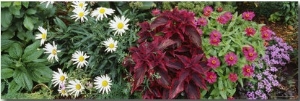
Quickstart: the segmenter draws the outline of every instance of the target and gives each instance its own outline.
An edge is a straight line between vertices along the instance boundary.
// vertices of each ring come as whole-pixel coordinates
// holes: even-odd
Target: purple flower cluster
[[[272,40],[276,43],[272,45],[271,45],[266,48],[266,54],[263,58],[263,62],[264,61],[266,62],[268,66],[272,67],[272,71],[273,71],[275,67],[272,66],[279,65],[284,66],[286,63],[290,61],[290,57],[288,52],[291,51],[293,51],[293,48],[285,43],[282,38],[276,37],[275,36]]]

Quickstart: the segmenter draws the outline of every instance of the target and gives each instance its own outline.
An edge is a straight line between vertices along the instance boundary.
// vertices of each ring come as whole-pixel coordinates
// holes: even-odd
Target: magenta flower
[[[251,61],[251,62],[254,61],[257,57],[258,56],[256,52],[254,51],[249,51],[251,52],[244,53],[244,54],[246,58],[246,60]]]
[[[263,40],[270,40],[273,33],[274,36],[275,33],[273,31],[269,30],[263,30],[265,31],[261,31],[261,35]]]
[[[159,13],[161,13],[159,9],[153,9],[151,13],[153,16],[157,16],[161,14]]]
[[[210,34],[210,38],[216,38],[220,39],[222,36],[222,35],[219,31],[215,30],[213,30]]]
[[[222,7],[218,7],[217,10],[217,12],[222,12],[223,10],[223,8]]]
[[[245,30],[247,36],[252,36],[256,33],[255,29],[251,27],[247,27]]]
[[[201,26],[206,26],[207,24],[207,20],[204,18],[202,17],[197,20],[197,24],[199,24]]]
[[[235,82],[239,79],[238,78],[237,74],[233,73],[230,73],[229,75],[229,79],[231,82]]]
[[[220,42],[220,39],[216,37],[210,37],[210,44],[214,46],[218,46]]]
[[[220,62],[218,58],[214,56],[214,57],[209,58],[208,61],[207,65],[210,67],[215,69],[220,66]]]
[[[242,73],[245,77],[249,77],[253,75],[254,71],[252,67],[248,65],[245,65],[242,69]]]
[[[226,18],[227,20],[231,20],[232,19],[232,15],[231,12],[227,12],[223,14]]]
[[[232,66],[236,64],[237,62],[237,56],[232,52],[230,52],[226,54],[225,57],[225,62],[230,66]]]
[[[217,19],[217,21],[221,24],[225,24],[229,21],[228,20],[225,16],[221,15],[223,16],[219,16]]]
[[[243,11],[242,16],[243,19],[251,21],[254,17],[255,16],[254,12],[244,12]]]
[[[207,72],[206,75],[206,79],[210,84],[214,84],[212,83],[216,82],[217,78],[216,74],[214,73],[216,72]]]
[[[242,50],[243,53],[247,53],[250,52],[255,51],[253,47],[248,45],[247,45],[243,47]]]
[[[210,16],[210,15],[212,12],[213,11],[212,7],[208,6],[206,6],[203,10],[203,14],[206,16]]]

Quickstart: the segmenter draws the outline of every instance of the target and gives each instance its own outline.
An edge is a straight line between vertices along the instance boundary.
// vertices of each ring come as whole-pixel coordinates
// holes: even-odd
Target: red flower
[[[234,100],[234,97],[228,97],[227,100]]]
[[[250,61],[254,61],[257,57],[258,56],[256,52],[254,51],[246,53],[244,53],[244,54],[246,58],[246,60]]]
[[[262,39],[266,40],[270,40],[272,35],[276,34],[272,31],[270,30],[265,30],[261,32],[262,36],[261,34],[262,38]]]
[[[153,9],[151,13],[153,16],[157,16],[160,15],[160,10],[158,9]]]
[[[255,29],[251,27],[247,27],[245,30],[247,36],[252,36],[256,33]]]
[[[236,64],[237,62],[237,56],[232,52],[230,52],[226,54],[225,57],[225,62],[230,66],[232,66]]]
[[[210,34],[210,38],[216,38],[220,39],[222,36],[222,35],[219,31],[215,30],[213,30]]]
[[[249,77],[252,76],[254,71],[252,67],[248,65],[245,65],[242,70],[242,72],[245,77]]]
[[[222,7],[218,7],[217,10],[217,12],[222,12],[223,10],[223,8]]]
[[[242,16],[243,19],[251,21],[255,15],[254,12],[244,12],[243,11]]]
[[[233,73],[230,73],[229,75],[229,79],[231,82],[235,82],[239,79],[238,78],[237,74]]]
[[[210,14],[211,14],[213,10],[210,6],[206,6],[203,10],[203,14],[206,16],[210,16]]]
[[[204,18],[202,17],[197,20],[197,24],[201,26],[206,26],[207,24],[207,20]]]
[[[210,44],[214,46],[218,46],[220,42],[220,39],[216,37],[210,37]]]
[[[206,79],[210,84],[214,84],[212,83],[216,82],[217,78],[216,74],[214,73],[216,72],[207,72],[206,75]]]
[[[220,62],[218,58],[214,56],[214,57],[209,58],[208,60],[208,64],[206,65],[210,66],[210,67],[215,69],[220,66]]]

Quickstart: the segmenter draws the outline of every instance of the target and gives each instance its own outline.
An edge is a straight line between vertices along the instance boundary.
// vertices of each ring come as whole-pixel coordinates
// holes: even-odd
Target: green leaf
[[[22,85],[22,87],[26,87],[27,90],[31,90],[33,85],[33,84],[32,80],[30,76],[27,72],[28,71],[24,71],[16,70],[13,75],[14,80],[18,85]]]
[[[1,93],[2,95],[5,88],[6,84],[5,82],[1,82]],[[2,96],[2,98],[3,98],[3,97]]]
[[[239,76],[238,81],[241,85],[241,87],[243,87],[243,83],[242,78],[241,79]]]
[[[9,68],[1,68],[1,79],[6,79],[12,77],[13,75],[14,70]]]
[[[227,96],[225,91],[220,91],[220,94],[223,99],[227,99]]]
[[[1,8],[8,7],[10,7],[10,6],[12,2],[1,2]],[[3,9],[1,9],[1,10],[2,10]]]
[[[1,51],[8,49],[14,42],[15,41],[9,40],[1,39]]]
[[[23,23],[24,27],[31,31],[32,30],[34,26],[32,20],[32,18],[27,16],[26,15]]]
[[[23,0],[22,5],[26,8],[28,8],[29,2],[24,2]]]
[[[32,79],[33,80],[40,83],[43,82],[47,82],[51,81],[53,71],[48,67],[41,63],[30,63],[32,64],[28,64],[28,67],[32,68],[30,69],[31,71],[30,75]]]
[[[35,60],[42,55],[44,51],[42,50],[37,50],[40,44],[39,41],[38,41],[34,42],[34,43],[30,45],[25,48],[24,53],[22,57],[24,61],[25,62],[29,62],[33,60]]]
[[[67,27],[63,21],[57,17],[54,19],[55,24],[59,26],[59,27],[65,31],[67,30]]]
[[[8,9],[1,9],[1,24],[3,28],[4,26],[4,29],[10,26],[11,24],[12,19],[13,17],[11,13],[10,13]]]
[[[26,13],[26,14],[33,15],[31,14],[36,14],[37,10],[36,12],[36,9],[31,8],[27,10]]]
[[[17,84],[13,79],[9,84],[8,89],[8,93],[15,93],[20,90],[22,86]]]
[[[218,78],[218,88],[219,90],[223,90],[224,89],[223,84],[223,82],[221,78]]]
[[[20,15],[20,12],[21,6],[11,6],[13,7],[9,7],[9,11],[13,14],[16,15]]]
[[[10,39],[14,37],[15,36],[15,32],[13,32],[8,30],[1,33],[1,40],[4,39]]]
[[[13,43],[9,49],[9,54],[12,58],[19,59],[21,56],[23,51],[21,45],[20,45],[17,43]]]
[[[13,66],[13,61],[14,60],[10,59],[9,55],[5,54],[1,56],[1,68],[9,68],[12,64]]]

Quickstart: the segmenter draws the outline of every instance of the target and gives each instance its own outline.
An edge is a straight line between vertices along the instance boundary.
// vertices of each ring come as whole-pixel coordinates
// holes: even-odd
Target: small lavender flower
[[[265,93],[263,93],[261,97],[261,99],[268,99]]]

